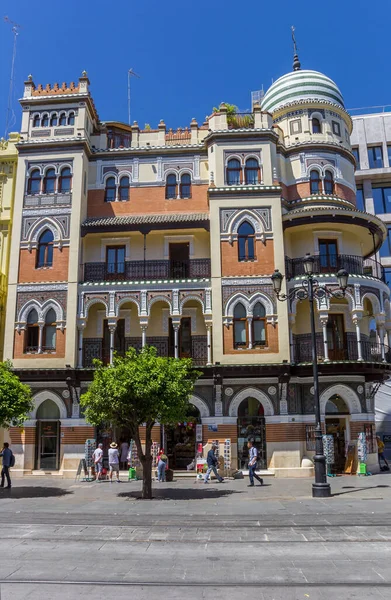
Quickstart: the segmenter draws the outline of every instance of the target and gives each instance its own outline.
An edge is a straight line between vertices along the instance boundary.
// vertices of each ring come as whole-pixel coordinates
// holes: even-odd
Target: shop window
[[[230,185],[239,185],[241,182],[241,168],[240,163],[238,159],[230,159],[227,164],[226,174],[227,184]]]
[[[39,115],[35,115],[33,121],[33,125],[34,129],[35,127],[39,127],[40,125],[40,117]]]
[[[105,202],[114,202],[116,198],[116,184],[115,179],[114,177],[110,177],[106,180],[105,193]]]
[[[379,146],[368,147],[368,155],[369,167],[370,169],[377,168],[381,168],[384,166],[383,161],[383,153],[382,148],[383,147]]]
[[[258,346],[266,346],[266,315],[264,306],[259,302],[255,304],[253,311],[252,328],[252,341],[253,347]]]
[[[60,116],[59,121],[59,125],[61,126],[65,126],[67,124],[67,120],[66,113],[61,113]]]
[[[391,186],[389,185],[382,187],[373,187],[372,191],[375,211],[375,214],[383,214],[391,212]]]
[[[33,353],[38,352],[39,336],[38,315],[36,310],[32,309],[29,313],[27,318],[26,339],[26,344],[25,351],[28,353]]]
[[[34,169],[31,173],[29,178],[28,181],[28,194],[36,194],[40,193],[41,187],[41,175],[39,169]]]
[[[75,123],[75,114],[74,112],[70,112],[68,118],[68,125],[69,125],[73,126]]]
[[[250,261],[255,260],[255,231],[252,225],[249,222],[245,221],[238,227],[238,261]]]
[[[130,181],[128,176],[124,176],[120,179],[119,194],[119,200],[122,201],[129,201]]]
[[[59,180],[59,190],[57,191],[61,192],[66,193],[71,191],[72,178],[71,171],[69,167],[64,167],[61,172]]]
[[[177,197],[177,182],[176,175],[174,174],[170,174],[167,176],[166,183],[166,199],[176,199]]]
[[[48,352],[55,351],[56,347],[56,314],[54,309],[50,309],[47,313],[45,319],[45,324],[43,330],[43,345],[42,350]]]
[[[51,116],[50,125],[53,126],[57,126],[58,124],[58,117],[57,113],[55,113]]]
[[[312,119],[312,133],[314,134],[318,134],[322,133],[322,130],[320,122],[318,118],[314,117]]]
[[[186,199],[191,198],[191,179],[190,174],[184,173],[186,174],[182,174],[180,184],[180,197]]]
[[[247,321],[246,310],[243,304],[239,303],[235,306],[234,313],[234,347],[236,348],[247,347]]]
[[[44,114],[42,118],[42,122],[41,123],[42,127],[48,127],[49,125],[49,116],[48,114]]]
[[[310,188],[311,194],[318,194],[320,191],[320,187],[321,181],[319,172],[316,170],[312,170],[310,173]]]
[[[327,169],[325,173],[324,184],[324,193],[330,195],[334,193],[334,181],[332,172],[328,170]]]
[[[258,161],[254,158],[250,158],[246,160],[245,167],[245,178],[246,184],[253,185],[257,185],[259,182],[259,165]]]
[[[37,261],[36,268],[52,267],[53,263],[53,247],[54,237],[52,231],[48,229],[42,233],[40,237],[38,242],[37,257]]]
[[[46,172],[43,182],[43,193],[49,194],[55,192],[56,184],[56,176],[55,169],[53,168],[49,168]]]

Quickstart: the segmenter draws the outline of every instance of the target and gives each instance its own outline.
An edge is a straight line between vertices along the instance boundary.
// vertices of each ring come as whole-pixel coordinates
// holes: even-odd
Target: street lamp
[[[313,497],[331,497],[331,491],[330,485],[327,481],[326,466],[323,444],[321,424],[318,372],[314,307],[314,298],[320,299],[326,296],[333,297],[340,297],[345,295],[349,277],[348,272],[344,269],[339,270],[337,274],[338,283],[340,289],[334,292],[324,286],[320,287],[318,282],[314,277],[314,257],[307,253],[303,260],[305,279],[302,283],[302,287],[293,289],[289,294],[281,294],[283,275],[277,269],[271,277],[274,291],[279,301],[291,300],[296,297],[300,300],[308,298],[310,306],[310,318],[313,372],[314,386],[315,419],[316,423],[315,434],[315,454],[314,458],[315,476],[315,481],[312,486],[312,493]]]

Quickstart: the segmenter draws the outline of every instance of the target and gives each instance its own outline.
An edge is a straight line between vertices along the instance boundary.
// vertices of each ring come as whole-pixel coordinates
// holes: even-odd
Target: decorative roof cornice
[[[165,224],[175,223],[198,222],[209,221],[210,218],[208,213],[167,213],[163,214],[137,215],[106,217],[100,217],[88,218],[83,222],[82,227],[91,228],[95,227],[108,226],[135,225],[164,223]]]
[[[255,193],[264,192],[276,192],[280,193],[282,189],[280,185],[269,185],[271,186],[263,185],[259,185],[255,186],[249,185],[243,185],[239,186],[235,186],[213,187],[208,188],[209,193],[213,194],[220,193],[231,193],[235,192],[244,193],[248,193],[257,192]]]

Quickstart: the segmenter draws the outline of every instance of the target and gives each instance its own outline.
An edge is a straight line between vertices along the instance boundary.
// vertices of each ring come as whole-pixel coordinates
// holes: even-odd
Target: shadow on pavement
[[[0,488],[0,500],[8,498],[16,499],[31,498],[38,498],[59,497],[67,495],[73,494],[73,492],[59,488],[51,487],[42,487],[30,486],[32,487],[22,486],[23,487],[18,486],[10,489],[4,488]]]
[[[344,491],[333,493],[332,496],[337,496],[351,493],[361,491],[377,489],[388,488],[391,486],[387,485],[378,485],[376,486],[368,486],[360,487],[346,486],[341,489],[345,489],[348,491]]]
[[[173,488],[159,489],[154,488],[152,491],[153,496],[152,500],[200,500],[215,499],[229,496],[233,494],[242,493],[234,490],[209,488],[205,486],[206,489],[202,488],[177,489]],[[119,493],[118,497],[133,499],[141,499],[141,491],[135,491],[133,492],[127,492]]]

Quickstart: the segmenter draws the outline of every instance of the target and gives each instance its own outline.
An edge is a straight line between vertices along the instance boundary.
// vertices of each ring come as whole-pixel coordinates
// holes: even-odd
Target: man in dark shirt
[[[263,486],[263,479],[258,476],[255,472],[257,466],[258,458],[258,453],[257,449],[254,445],[252,440],[248,440],[249,455],[249,459],[248,463],[249,475],[250,482],[249,487],[254,486],[254,477]]]
[[[3,460],[3,463],[1,473],[1,483],[0,487],[4,487],[5,476],[7,479],[7,484],[8,482],[7,488],[11,488],[11,481],[9,471],[11,464],[12,456],[12,452],[7,442],[5,442],[2,452],[0,452],[0,456]]]
[[[213,471],[215,475],[219,482],[223,482],[223,478],[219,475],[217,471],[217,467],[218,461],[215,455],[215,451],[217,447],[216,444],[212,444],[212,448],[209,451],[207,455],[207,463],[208,467],[207,471],[205,475],[204,482],[205,484],[208,483],[208,480],[212,471]]]

